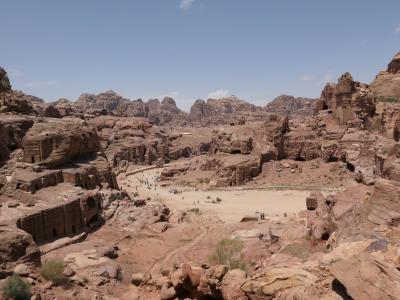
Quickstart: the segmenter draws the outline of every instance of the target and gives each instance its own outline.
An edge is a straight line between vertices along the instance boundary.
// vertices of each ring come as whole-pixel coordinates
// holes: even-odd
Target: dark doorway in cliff
[[[58,236],[57,233],[57,229],[53,228],[52,232],[53,236],[53,237],[57,237]]]
[[[325,241],[329,239],[330,235],[329,232],[324,232],[321,236],[321,240],[325,240]]]
[[[338,162],[339,159],[336,157],[330,156],[328,160],[328,162]]]
[[[75,225],[72,225],[72,233],[75,234],[76,234],[76,230]]]
[[[399,142],[400,140],[400,132],[397,128],[395,129],[394,129],[393,133],[393,137],[396,142]]]
[[[241,150],[240,149],[236,149],[232,151],[231,150],[231,154],[241,154]]]
[[[89,228],[96,224],[99,220],[99,216],[97,214],[93,216],[87,223],[87,227]]]
[[[347,169],[351,172],[354,172],[355,170],[355,166],[352,164],[348,162],[346,164]]]
[[[35,163],[35,159],[33,155],[31,158],[31,163]]]
[[[353,298],[348,294],[345,286],[336,279],[334,279],[332,283],[332,290],[340,296],[345,300],[353,300]]]
[[[96,202],[93,198],[89,197],[91,198],[88,198],[87,203],[88,207],[91,208],[96,208]]]

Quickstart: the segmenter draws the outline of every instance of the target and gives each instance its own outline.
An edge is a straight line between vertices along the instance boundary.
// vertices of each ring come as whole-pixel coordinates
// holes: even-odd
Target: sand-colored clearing
[[[161,188],[159,182],[155,188],[155,180],[160,171],[159,168],[132,175],[125,179],[123,183],[125,188],[131,192],[136,191],[136,186],[140,198],[150,197],[153,199],[158,199],[163,202],[169,207],[173,209],[180,209],[184,210],[197,207],[203,212],[207,212],[216,213],[220,219],[228,223],[234,223],[239,221],[245,216],[254,216],[256,212],[264,212],[267,216],[271,216],[295,213],[306,209],[305,200],[310,191],[258,189],[252,190],[247,189],[219,190],[194,190],[193,188],[177,187],[171,187]],[[174,188],[183,193],[174,194],[169,191]],[[223,201],[218,204],[211,203],[218,197]],[[151,187],[150,190],[143,182],[147,182]],[[128,188],[127,184],[131,185]]]

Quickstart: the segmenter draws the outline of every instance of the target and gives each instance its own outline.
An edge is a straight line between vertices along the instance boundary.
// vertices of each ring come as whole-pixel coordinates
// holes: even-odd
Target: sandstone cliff
[[[96,95],[92,94],[82,94],[73,105],[76,110],[85,113],[90,113],[113,114],[128,117],[144,117],[148,118],[156,124],[164,124],[173,120],[182,120],[185,118],[186,114],[177,108],[175,101],[170,97],[165,97],[161,102],[157,99],[151,99],[147,102],[140,99],[130,101],[129,99],[124,98],[112,90]]]
[[[283,116],[287,116],[292,119],[292,118],[307,117],[312,115],[316,99],[305,98],[299,97],[295,97],[287,95],[281,95],[276,98],[267,104],[264,108],[265,112],[278,114]]]
[[[394,57],[388,65],[387,70],[379,73],[370,85],[371,90],[375,96],[382,97],[383,101],[387,97],[399,98],[398,100],[400,103],[400,51]]]
[[[189,118],[193,121],[209,121],[215,123],[224,123],[237,120],[244,118],[247,120],[252,119],[261,119],[264,113],[261,107],[251,104],[234,96],[217,99],[209,99],[205,101],[201,99],[195,101],[190,110]]]

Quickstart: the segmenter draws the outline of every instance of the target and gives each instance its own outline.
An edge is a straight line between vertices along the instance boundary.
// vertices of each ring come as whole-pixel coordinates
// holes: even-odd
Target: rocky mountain
[[[316,99],[305,98],[301,97],[295,97],[287,95],[281,95],[276,98],[267,104],[263,109],[268,112],[277,114],[287,116],[291,118],[303,117],[312,115],[315,104]]]
[[[371,81],[370,88],[375,96],[386,98],[384,97],[389,97],[400,98],[400,51],[394,57],[388,65],[387,70],[380,72],[372,82]]]
[[[131,117],[144,117],[148,118],[157,124],[164,124],[171,121],[174,118],[178,120],[185,118],[186,114],[184,112],[177,108],[175,101],[170,97],[165,97],[161,102],[157,99],[151,99],[147,102],[145,102],[141,99],[134,100],[130,100],[121,96],[112,90],[96,95],[92,94],[82,94],[73,105],[78,111],[88,113],[96,113],[100,112],[104,114],[110,113],[122,116]]]
[[[79,96],[79,98],[75,101],[74,106],[78,109],[87,112],[106,110],[108,112],[115,112],[119,106],[129,102],[129,100],[121,96],[112,90],[109,90],[105,92],[97,95],[85,93]]]
[[[207,120],[217,122],[226,122],[232,120],[236,120],[241,118],[252,119],[256,119],[262,116],[263,112],[262,108],[255,105],[249,103],[234,96],[230,96],[219,99],[207,99],[207,101],[200,99],[195,101],[190,110],[189,118],[194,121]]]

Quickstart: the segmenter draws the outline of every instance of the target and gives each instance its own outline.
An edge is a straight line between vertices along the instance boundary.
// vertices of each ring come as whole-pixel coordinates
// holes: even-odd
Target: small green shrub
[[[51,281],[56,284],[60,284],[61,283],[65,280],[65,276],[63,274],[64,269],[64,265],[62,261],[52,260],[48,261],[46,261],[43,265],[40,273],[44,279]]]
[[[217,245],[214,253],[209,257],[209,261],[213,264],[217,264],[226,265],[231,269],[240,269],[245,270],[246,266],[243,258],[243,254],[241,252],[244,246],[242,241],[225,239],[219,241]]]
[[[30,284],[26,282],[19,276],[15,274],[13,274],[13,275],[7,278],[3,287],[3,295],[6,299],[21,300],[29,300],[31,296],[31,291],[30,293],[31,288]]]
[[[392,103],[400,103],[400,98],[396,97],[385,96],[381,96],[377,98],[379,102]]]

